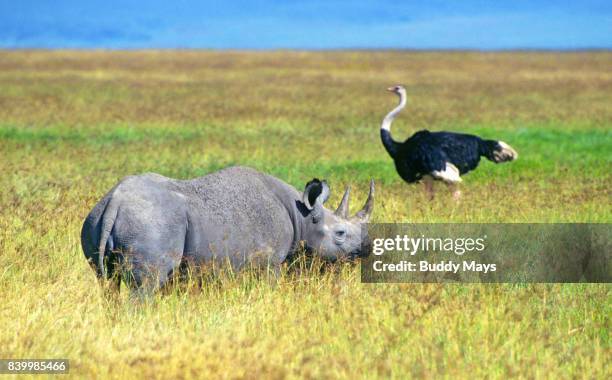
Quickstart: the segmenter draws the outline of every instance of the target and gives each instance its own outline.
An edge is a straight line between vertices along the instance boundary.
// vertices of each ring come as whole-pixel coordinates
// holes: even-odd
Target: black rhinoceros
[[[201,265],[217,260],[228,261],[235,270],[250,262],[264,263],[276,269],[301,244],[327,260],[362,255],[367,239],[360,229],[367,222],[373,209],[374,183],[370,182],[370,192],[363,209],[352,217],[348,217],[349,188],[347,189],[337,211],[331,212],[323,206],[329,195],[329,188],[325,181],[314,179],[307,184],[302,195],[293,187],[276,178],[246,167],[230,167],[199,178],[188,180],[177,180],[151,173],[126,177],[101,199],[85,219],[81,235],[82,248],[87,259],[101,278],[109,278],[121,264],[128,269],[135,288],[149,292],[163,286],[172,272],[185,262]]]

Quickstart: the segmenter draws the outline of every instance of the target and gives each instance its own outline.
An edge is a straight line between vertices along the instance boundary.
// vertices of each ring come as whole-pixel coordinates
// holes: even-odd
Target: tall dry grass
[[[249,273],[207,280],[202,288],[181,284],[139,306],[129,302],[125,293],[117,299],[105,299],[79,248],[79,233],[83,217],[106,191],[125,175],[149,171],[180,178],[195,177],[231,164],[249,165],[272,174],[300,188],[313,176],[327,178],[332,188],[331,205],[336,205],[346,184],[353,185],[353,211],[361,206],[371,176],[378,182],[374,221],[431,222],[611,222],[612,53],[259,52],[144,51],[140,52],[2,51],[0,55],[0,294],[0,358],[70,358],[71,377],[150,378],[295,378],[372,378],[438,377],[455,378],[610,378],[610,288],[609,284],[527,285],[361,285],[357,266],[341,266],[332,271],[287,272],[277,281],[264,280]],[[420,188],[403,184],[379,142],[378,124],[396,100],[383,90],[398,81],[409,88],[409,106],[392,127],[398,140],[421,128],[467,131],[510,142],[521,154],[519,161],[504,166],[483,162],[478,170],[465,177],[464,200],[456,206],[442,188],[434,202],[428,202]]]

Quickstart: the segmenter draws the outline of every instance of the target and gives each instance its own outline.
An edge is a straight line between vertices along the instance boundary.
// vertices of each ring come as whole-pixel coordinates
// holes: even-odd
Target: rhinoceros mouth
[[[357,259],[358,258],[367,258],[371,253],[371,246],[370,241],[362,243],[362,244],[360,249],[352,251],[349,255],[349,257],[353,260]]]

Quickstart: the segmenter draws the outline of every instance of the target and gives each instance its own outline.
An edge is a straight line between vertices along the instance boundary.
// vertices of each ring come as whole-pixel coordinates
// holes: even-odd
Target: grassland
[[[611,289],[609,284],[523,285],[440,285],[360,284],[358,267],[343,266],[335,273],[284,274],[278,282],[261,281],[247,275],[217,279],[199,289],[187,286],[173,288],[144,305],[104,298],[80,251],[79,234],[82,220],[99,198],[124,175],[149,171],[184,179],[234,164],[244,164],[271,173],[300,188],[313,176],[327,178],[332,188],[331,204],[336,205],[346,184],[354,186],[353,210],[361,206],[371,176],[379,183],[374,221],[433,222],[612,222],[612,53],[260,52],[141,52],[1,51],[0,60],[0,358],[70,358],[74,378],[257,378],[371,378],[439,377],[456,378],[611,378]],[[427,202],[421,188],[402,183],[379,141],[378,124],[396,100],[383,89],[398,82],[407,85],[410,104],[393,126],[397,140],[421,128],[464,131],[505,140],[520,152],[520,160],[507,165],[484,164],[465,178],[463,202],[455,204],[442,188],[434,202]]]

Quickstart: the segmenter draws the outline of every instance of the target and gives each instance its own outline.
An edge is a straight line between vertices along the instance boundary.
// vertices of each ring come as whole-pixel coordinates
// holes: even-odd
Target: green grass
[[[81,222],[95,203],[124,175],[152,171],[176,178],[192,178],[234,164],[248,165],[276,176],[301,189],[311,177],[327,178],[332,190],[329,205],[336,206],[346,185],[353,186],[353,212],[364,202],[370,177],[378,183],[374,222],[612,222],[612,108],[611,53],[553,54],[532,53],[272,52],[267,53],[211,52],[23,52],[0,52],[0,298],[0,358],[70,358],[72,377],[149,378],[253,377],[364,378],[447,377],[610,378],[610,284],[522,285],[480,285],[360,284],[358,266],[340,266],[335,273],[286,273],[277,281],[258,280],[249,273],[212,280],[199,289],[187,283],[173,288],[140,306],[130,303],[124,293],[118,300],[105,299],[78,245]],[[408,186],[400,179],[379,140],[378,123],[396,101],[383,90],[398,81],[408,85],[409,105],[392,127],[397,140],[421,128],[461,131],[504,140],[519,151],[519,161],[498,166],[484,160],[476,171],[464,176],[464,200],[456,205],[441,185],[434,202],[427,201],[420,186]]]

